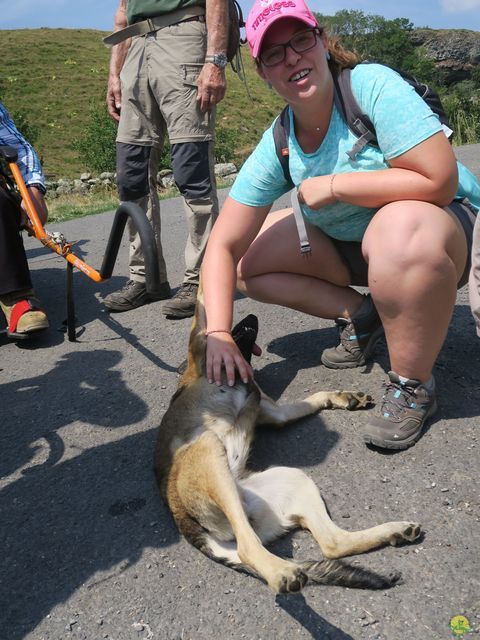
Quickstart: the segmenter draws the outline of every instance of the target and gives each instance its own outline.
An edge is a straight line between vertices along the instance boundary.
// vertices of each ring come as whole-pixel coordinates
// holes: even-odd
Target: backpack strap
[[[291,193],[291,202],[295,221],[300,242],[300,252],[303,254],[311,254],[311,246],[309,242],[301,207],[298,200],[298,196],[292,180],[289,168],[289,154],[288,143],[290,127],[290,122],[288,109],[287,105],[283,110],[275,122],[273,129],[273,135],[276,154],[282,168],[285,180],[290,183]]]
[[[338,74],[333,74],[334,88],[334,103],[352,133],[357,139],[351,150],[346,153],[354,161],[357,155],[367,144],[378,145],[374,126],[369,117],[363,112],[355,98],[351,86],[351,69],[345,69]],[[273,132],[276,154],[280,163],[286,180],[293,185],[289,169],[289,160],[288,141],[290,129],[288,106],[283,109],[274,126]]]
[[[291,202],[295,221],[300,242],[300,250],[301,254],[311,254],[311,246],[308,237],[304,219],[301,208],[298,198],[298,194],[296,189],[291,190]]]
[[[286,181],[291,184],[290,189],[294,187],[289,168],[289,150],[288,143],[290,128],[289,108],[287,105],[282,111],[275,122],[273,129],[273,135],[276,154],[282,168],[284,176]]]
[[[355,160],[357,155],[367,144],[378,145],[374,127],[370,119],[362,110],[358,104],[352,91],[351,84],[351,69],[343,69],[338,75],[333,73],[334,89],[334,101],[336,106],[351,132],[354,134],[357,139],[353,147],[347,154],[351,160]]]

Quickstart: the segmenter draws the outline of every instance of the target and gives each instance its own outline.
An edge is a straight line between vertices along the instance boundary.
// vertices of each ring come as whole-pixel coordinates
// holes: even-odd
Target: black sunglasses
[[[317,27],[297,32],[287,43],[274,45],[262,51],[259,56],[260,61],[267,67],[271,67],[280,64],[285,60],[287,47],[289,47],[296,53],[303,53],[313,48],[317,42],[317,38],[322,35],[322,30]]]

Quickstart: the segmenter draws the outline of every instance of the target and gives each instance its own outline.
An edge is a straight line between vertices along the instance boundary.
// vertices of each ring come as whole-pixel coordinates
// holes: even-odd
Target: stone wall
[[[105,172],[96,177],[86,172],[81,174],[79,178],[70,180],[69,179],[47,180],[47,197],[52,199],[67,195],[87,195],[87,194],[116,188],[116,173]],[[221,163],[215,165],[215,174],[217,178],[224,186],[232,184],[237,174],[237,167],[232,163]],[[167,189],[175,187],[175,183],[172,170],[161,170],[157,175],[157,182],[160,190]]]

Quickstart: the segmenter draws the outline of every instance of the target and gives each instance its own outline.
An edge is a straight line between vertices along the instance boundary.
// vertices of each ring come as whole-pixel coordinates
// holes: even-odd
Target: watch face
[[[228,63],[228,62],[227,58],[225,54],[215,54],[213,57],[213,63],[217,66],[221,68],[225,68]]]

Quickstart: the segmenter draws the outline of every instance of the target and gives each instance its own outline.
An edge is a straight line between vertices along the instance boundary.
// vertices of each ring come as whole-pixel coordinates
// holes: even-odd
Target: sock
[[[433,393],[435,390],[435,381],[433,375],[432,375],[429,380],[424,383],[421,383],[423,387],[428,391],[426,392]],[[399,380],[401,384],[406,385],[409,380],[410,379],[399,375]]]

